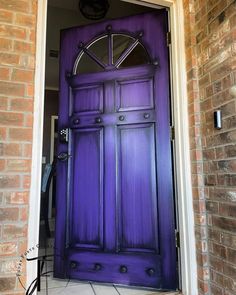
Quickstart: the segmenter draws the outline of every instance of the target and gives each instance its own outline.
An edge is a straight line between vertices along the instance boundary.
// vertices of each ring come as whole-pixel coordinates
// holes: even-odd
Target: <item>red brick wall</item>
[[[190,142],[192,166],[193,203],[195,215],[195,225],[197,254],[199,294],[232,295],[236,293],[235,277],[236,273],[236,147],[236,101],[229,93],[230,87],[236,84],[236,2],[232,0],[184,0],[185,26],[185,37],[187,64],[190,134]],[[27,249],[27,228],[32,138],[33,86],[35,54],[36,0],[0,0],[0,191],[0,294],[24,294],[16,278],[16,270],[20,255]],[[213,128],[213,113],[214,109],[221,109],[223,116],[223,127],[220,131]],[[25,267],[23,267],[22,281],[24,278]]]
[[[33,107],[35,48],[36,3],[36,0],[0,0],[0,294],[23,294],[16,277],[16,271],[20,256],[25,252],[27,245],[27,227],[30,180],[32,139]],[[25,269],[23,265],[21,278],[24,283]]]
[[[187,64],[189,111],[191,153],[192,165],[193,203],[194,208],[197,251],[199,294],[230,295],[236,294],[236,171],[236,99],[230,95],[229,90],[236,82],[236,1],[230,0],[184,0],[185,18],[185,32]],[[213,120],[213,111],[221,108],[223,119],[223,128],[219,130],[214,129]]]

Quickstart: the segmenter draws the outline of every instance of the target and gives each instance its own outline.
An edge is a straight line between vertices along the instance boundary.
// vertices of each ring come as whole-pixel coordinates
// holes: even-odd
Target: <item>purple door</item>
[[[170,124],[168,49],[166,43],[167,15],[165,10],[64,30],[61,36],[60,101],[59,120],[60,140],[58,153],[61,159],[58,163],[57,172],[57,194],[54,277],[153,287],[163,289],[176,289],[177,285],[174,210],[171,158]]]

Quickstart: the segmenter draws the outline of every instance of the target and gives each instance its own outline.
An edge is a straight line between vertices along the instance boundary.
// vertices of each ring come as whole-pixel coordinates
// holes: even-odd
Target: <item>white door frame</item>
[[[134,2],[141,5],[149,4],[158,5],[162,5],[170,9],[170,25],[172,37],[172,44],[170,49],[172,62],[173,91],[172,95],[174,114],[175,134],[176,170],[179,220],[180,239],[181,247],[180,249],[181,257],[182,291],[184,295],[198,295],[197,280],[197,271],[195,241],[194,222],[194,217],[192,201],[192,194],[189,145],[188,112],[187,85],[185,62],[184,24],[183,5],[182,0],[125,0],[128,2]],[[29,211],[28,236],[28,248],[34,247],[38,244],[39,236],[40,204],[40,189],[41,169],[43,130],[44,94],[45,60],[46,36],[47,0],[38,1],[36,56],[34,116],[33,138],[32,167],[30,196]],[[37,277],[37,262],[27,262],[27,281],[28,285]]]

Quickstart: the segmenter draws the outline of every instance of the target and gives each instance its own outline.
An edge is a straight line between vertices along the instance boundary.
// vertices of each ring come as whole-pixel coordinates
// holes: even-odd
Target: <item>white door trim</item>
[[[172,41],[171,49],[172,63],[173,87],[174,120],[176,137],[175,141],[176,153],[176,170],[178,201],[179,221],[181,248],[182,291],[184,295],[198,295],[197,280],[197,273],[193,208],[192,201],[192,195],[189,145],[188,112],[187,85],[185,62],[184,24],[183,5],[182,0],[124,0],[128,2],[135,2],[141,5],[150,4],[168,6],[170,10]],[[32,178],[31,176],[30,209],[28,232],[28,249],[38,244],[39,232],[38,234],[40,214],[40,187],[41,171],[43,122],[44,94],[45,58],[46,30],[47,8],[47,0],[39,0],[38,5],[36,55],[35,90],[34,124],[33,131]],[[29,284],[36,278],[37,270],[37,264],[33,262],[27,262],[27,283]]]
[[[28,235],[28,249],[34,248],[34,255],[38,256],[38,249],[37,247],[39,239],[40,209],[41,187],[42,154],[43,132],[44,102],[45,80],[46,40],[47,3],[47,0],[40,0],[38,3],[36,37],[36,52],[35,75],[34,84],[35,82],[34,103],[34,113],[33,138],[32,155],[31,180],[29,206]],[[37,278],[37,260],[27,262],[27,287]],[[37,294],[36,290],[33,294]]]

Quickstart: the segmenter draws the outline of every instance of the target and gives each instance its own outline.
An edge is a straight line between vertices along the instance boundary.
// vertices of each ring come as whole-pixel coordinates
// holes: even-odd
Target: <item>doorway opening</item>
[[[90,22],[83,18],[80,14],[74,1],[59,1],[49,0],[48,10],[47,41],[46,61],[45,106],[44,131],[43,164],[43,171],[45,171],[46,164],[52,164],[55,155],[57,138],[58,137],[57,130],[58,100],[59,94],[59,87],[58,83],[59,79],[59,34],[60,30],[65,28],[89,24]],[[49,194],[49,198],[47,214],[49,221],[50,238],[45,229],[45,220],[42,220],[40,228],[40,242],[41,250],[46,252],[50,255],[53,248],[54,227],[55,213],[55,193],[56,175],[51,183]],[[123,2],[116,0],[118,1],[112,1],[106,19],[114,19],[125,16],[135,15],[141,13],[152,11],[152,9],[147,7],[132,4]],[[124,294],[128,290],[123,291],[115,286],[116,294]],[[97,286],[90,285],[96,295],[100,293],[95,290]],[[138,293],[139,291],[135,290],[133,294],[150,294],[145,291],[147,293]],[[64,288],[65,281],[61,282]],[[55,281],[51,284],[54,286]],[[56,280],[59,286],[58,280]],[[140,292],[144,292],[142,289]]]

